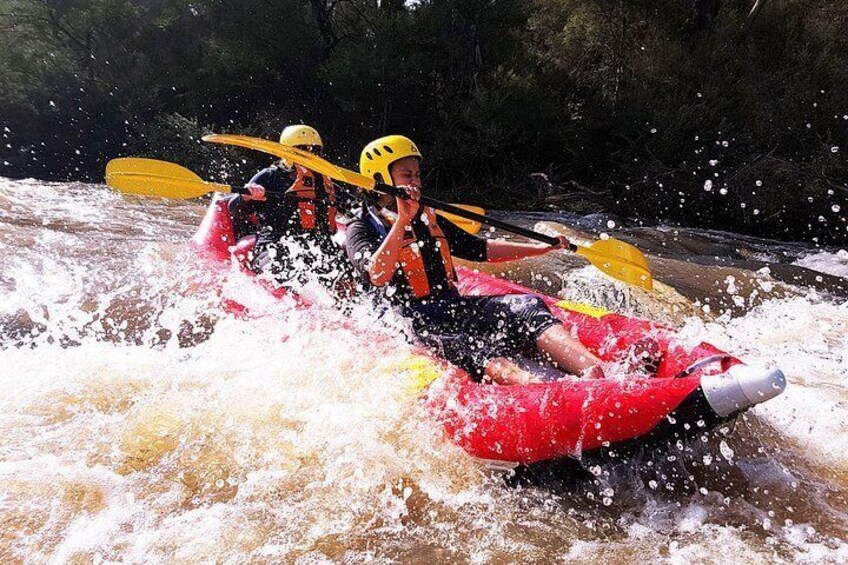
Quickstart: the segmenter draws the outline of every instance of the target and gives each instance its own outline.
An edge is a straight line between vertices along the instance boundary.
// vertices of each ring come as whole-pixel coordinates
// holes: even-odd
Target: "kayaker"
[[[365,283],[382,288],[385,296],[406,317],[411,319],[414,332],[428,345],[438,349],[447,359],[481,377],[505,384],[521,384],[538,381],[538,377],[519,368],[506,355],[536,350],[563,370],[579,375],[603,376],[599,359],[566,330],[540,298],[530,295],[484,296],[461,296],[455,288],[456,275],[452,262],[453,256],[476,262],[499,262],[541,255],[568,246],[568,238],[560,237],[560,247],[485,239],[467,233],[418,203],[421,188],[420,165],[422,155],[411,139],[393,134],[371,142],[361,151],[360,172],[381,182],[405,188],[409,200],[385,196],[369,199],[358,218],[347,224],[346,240],[348,256]]]
[[[332,240],[336,232],[337,197],[336,188],[331,179],[297,164],[281,161],[259,172],[245,185],[250,194],[233,197],[228,203],[237,239],[255,232],[257,239],[250,265],[255,272],[269,272],[282,282],[296,280],[302,283],[311,277],[316,277],[328,287],[334,287],[349,274],[343,249]],[[306,124],[287,126],[280,135],[280,142],[319,155],[323,152],[323,143],[318,131]]]

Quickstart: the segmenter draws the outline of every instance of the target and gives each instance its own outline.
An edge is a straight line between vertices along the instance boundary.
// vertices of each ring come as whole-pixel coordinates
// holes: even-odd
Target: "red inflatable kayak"
[[[413,368],[427,407],[451,440],[475,457],[506,466],[536,463],[630,445],[658,437],[674,438],[698,434],[759,403],[780,395],[787,383],[780,369],[757,369],[705,342],[689,348],[678,342],[672,329],[589,306],[570,303],[540,294],[518,284],[460,266],[458,287],[461,293],[471,295],[533,294],[543,298],[557,317],[597,356],[605,361],[616,361],[627,355],[635,343],[649,338],[659,345],[661,356],[656,373],[592,380],[568,377],[550,382],[517,386],[508,386],[477,383],[460,369],[446,367],[446,363],[425,357]],[[229,261],[233,255],[243,263],[253,244],[251,238],[236,243],[225,201],[213,202],[193,241],[197,249],[214,261]]]

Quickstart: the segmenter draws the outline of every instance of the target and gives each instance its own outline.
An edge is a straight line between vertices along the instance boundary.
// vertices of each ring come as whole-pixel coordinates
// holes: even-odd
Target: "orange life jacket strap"
[[[289,190],[298,201],[298,212],[301,228],[310,230],[318,228],[318,217],[322,211],[326,210],[326,226],[332,234],[337,230],[335,187],[331,179],[325,176],[320,176],[320,181],[312,171],[295,163],[296,179]]]

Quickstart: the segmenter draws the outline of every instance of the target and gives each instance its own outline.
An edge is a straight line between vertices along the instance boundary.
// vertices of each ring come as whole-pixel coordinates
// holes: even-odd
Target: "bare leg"
[[[485,368],[485,376],[495,383],[505,385],[518,385],[542,382],[538,376],[523,369],[508,359],[503,357],[497,357],[488,362]]]
[[[581,375],[585,373],[594,378],[603,376],[600,366],[601,361],[593,354],[577,339],[571,336],[562,324],[557,324],[544,331],[537,339],[537,346],[540,351],[548,355],[559,368],[577,375]]]

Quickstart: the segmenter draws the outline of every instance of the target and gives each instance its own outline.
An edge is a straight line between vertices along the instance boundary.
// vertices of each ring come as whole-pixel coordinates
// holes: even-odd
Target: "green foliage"
[[[332,158],[353,165],[364,143],[387,132],[415,137],[425,152],[428,187],[442,196],[506,207],[565,205],[582,211],[600,209],[650,220],[660,219],[771,236],[846,241],[848,116],[848,11],[841,0],[769,1],[751,17],[751,0],[423,0],[419,2],[349,0],[0,0],[0,128],[4,132],[0,175],[100,180],[105,162],[116,155],[141,154],[175,160],[204,173],[238,183],[266,160],[264,156],[212,147],[197,141],[207,130],[243,132],[271,138],[288,123],[309,122],[321,130]]]

